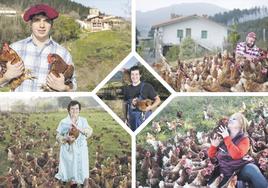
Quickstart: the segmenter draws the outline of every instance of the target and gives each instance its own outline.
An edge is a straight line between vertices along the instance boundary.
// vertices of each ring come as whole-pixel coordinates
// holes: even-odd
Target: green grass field
[[[79,39],[74,41],[63,44],[70,52],[72,56],[74,63],[76,67],[76,72],[78,84],[78,91],[87,91],[92,90],[130,53],[131,47],[131,33],[129,29],[125,31],[105,31],[92,33],[88,32],[84,32],[81,34]]]
[[[54,145],[56,140],[55,138],[55,134],[59,121],[64,118],[68,114],[64,111],[60,112],[48,113],[36,113],[30,114],[12,113],[11,118],[7,118],[0,114],[0,132],[4,130],[6,131],[4,135],[6,140],[0,141],[0,175],[6,174],[11,164],[7,160],[7,152],[5,152],[5,148],[19,142],[23,143],[28,141],[30,138],[36,141],[40,139],[39,133],[49,129],[50,137],[47,141],[40,144],[39,146],[29,150],[21,151],[24,155],[28,152],[32,155],[36,156],[40,155],[40,152],[49,144]],[[121,155],[126,152],[131,152],[131,138],[129,134],[106,112],[102,110],[89,110],[81,110],[81,116],[87,118],[89,124],[93,129],[93,135],[88,139],[89,151],[90,168],[92,168],[95,161],[95,154],[97,146],[101,146],[103,149],[102,153],[105,158],[114,156],[116,154],[120,156]],[[19,130],[21,136],[15,140],[10,137],[11,133],[15,131],[16,124],[21,126]],[[29,135],[29,129],[35,125],[38,127],[30,133],[33,135]],[[59,147],[57,144],[54,148],[54,153],[59,152]],[[93,139],[98,137],[100,139]]]

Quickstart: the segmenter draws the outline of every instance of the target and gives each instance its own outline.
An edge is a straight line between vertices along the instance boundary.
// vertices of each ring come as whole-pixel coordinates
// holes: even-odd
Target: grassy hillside
[[[59,145],[55,145],[55,131],[60,120],[66,116],[66,112],[55,112],[53,113],[39,113],[29,114],[13,113],[7,118],[4,114],[0,114],[0,118],[1,122],[0,127],[1,138],[0,145],[0,175],[6,174],[11,164],[7,160],[7,154],[4,150],[9,146],[16,145],[20,142],[22,145],[32,139],[36,141],[40,140],[40,133],[45,132],[47,129],[49,133],[49,139],[42,142],[38,146],[31,149],[22,151],[24,157],[27,152],[34,156],[38,156],[47,146],[49,143],[53,148],[55,153],[59,153]],[[93,129],[93,135],[88,140],[89,150],[90,168],[92,168],[95,161],[95,153],[98,146],[102,146],[102,153],[104,158],[111,157],[116,154],[120,156],[124,153],[131,151],[131,139],[127,132],[125,132],[121,126],[116,123],[109,114],[101,110],[82,110],[81,115],[87,119],[89,124]],[[19,128],[18,133],[15,140],[11,138],[12,133],[16,132],[16,127]],[[33,131],[29,131],[34,125],[38,126]]]
[[[78,91],[84,91],[93,90],[99,82],[100,83],[130,52],[131,48],[131,33],[129,29],[125,31],[106,31],[93,33],[85,32],[81,34],[79,39],[74,41],[65,43],[64,45],[70,52],[73,58],[73,62],[75,63],[78,80]]]

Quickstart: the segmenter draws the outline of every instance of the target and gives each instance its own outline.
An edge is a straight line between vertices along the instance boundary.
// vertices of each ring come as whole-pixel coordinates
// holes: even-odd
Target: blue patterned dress
[[[74,181],[79,184],[83,184],[84,180],[89,177],[89,160],[88,153],[87,138],[91,136],[92,132],[92,128],[88,124],[86,118],[80,117],[78,118],[77,125],[82,131],[84,133],[80,133],[78,137],[74,142],[74,143],[70,145],[66,143],[65,138],[68,134],[68,132],[71,127],[71,121],[70,116],[68,116],[61,121],[57,129],[57,140],[61,142],[59,161],[59,168],[58,173],[54,176],[58,179],[64,182]]]

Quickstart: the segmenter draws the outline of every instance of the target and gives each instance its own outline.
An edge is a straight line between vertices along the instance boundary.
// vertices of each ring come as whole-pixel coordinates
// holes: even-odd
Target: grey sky
[[[131,0],[73,0],[71,1],[77,2],[86,6],[100,9],[101,12],[105,12],[107,14],[115,15],[117,16],[128,17],[130,16],[131,4]]]
[[[268,0],[136,0],[136,10],[145,11],[154,10],[160,8],[166,7],[171,5],[174,4],[186,3],[201,2],[214,4],[227,9],[231,10],[235,8],[245,9],[246,8],[250,8],[256,6],[263,6],[263,5],[268,7]]]
[[[123,68],[127,68],[128,69],[135,65],[136,65],[137,62],[140,62],[135,58],[137,57],[132,56],[134,57],[131,57],[127,63],[123,66]]]

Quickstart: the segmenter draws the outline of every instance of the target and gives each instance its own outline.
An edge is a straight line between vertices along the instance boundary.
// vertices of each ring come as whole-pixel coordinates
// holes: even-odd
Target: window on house
[[[191,28],[186,28],[186,37],[191,37]]]
[[[183,30],[177,30],[177,37],[181,39],[183,38]]]
[[[206,30],[202,30],[201,33],[201,38],[203,39],[207,39],[207,31]]]

